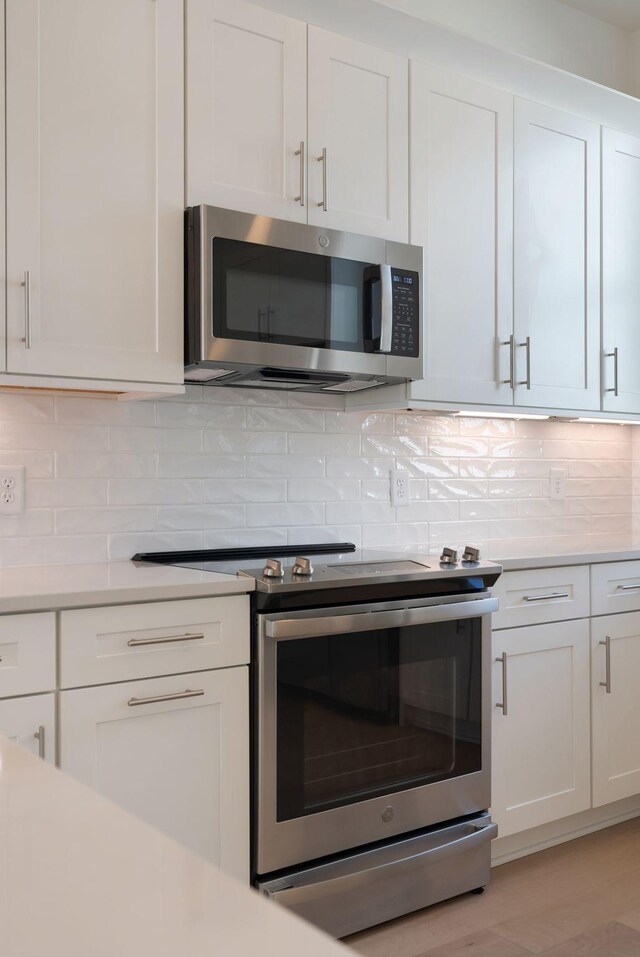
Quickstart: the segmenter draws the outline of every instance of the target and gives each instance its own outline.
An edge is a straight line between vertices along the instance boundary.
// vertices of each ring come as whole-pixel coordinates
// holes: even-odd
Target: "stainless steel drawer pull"
[[[515,337],[512,333],[508,340],[499,342],[501,346],[509,346],[510,351],[509,360],[509,378],[506,380],[501,380],[501,384],[508,384],[513,391],[515,387]]]
[[[183,699],[204,695],[204,689],[198,690],[188,690],[171,694],[153,696],[142,698],[131,698],[128,702],[128,706],[133,707],[143,705]]]
[[[24,343],[26,349],[31,349],[31,292],[30,271],[28,270],[24,272],[24,279],[21,285],[25,291],[25,334],[21,341]]]
[[[40,725],[37,732],[34,733],[34,738],[38,740],[38,752],[41,759],[45,759],[45,726]]]
[[[305,181],[306,171],[305,146],[304,141],[300,141],[299,148],[294,155],[300,157],[300,176],[299,195],[295,197],[295,202],[298,202],[301,207],[305,206],[306,185]]]
[[[321,155],[317,157],[317,161],[322,163],[323,165],[322,193],[323,197],[322,201],[317,203],[317,206],[322,208],[324,212],[328,210],[328,177],[327,154],[327,149],[325,146],[322,150]]]
[[[502,710],[503,716],[507,716],[508,712],[507,707],[508,698],[507,677],[507,653],[504,652],[494,660],[502,665],[502,702],[497,703],[496,706]]]
[[[636,590],[640,589],[640,583],[633,584],[628,584],[626,585],[620,584],[616,586],[618,589],[623,591]]]
[[[605,393],[613,393],[616,398],[619,393],[618,361],[618,347],[615,347],[611,353],[605,353],[605,358],[614,358],[614,384],[612,388],[604,389]]]
[[[132,638],[128,640],[127,644],[132,647],[188,641],[189,640],[203,640],[205,637],[204,633],[186,633],[182,635],[139,639]]]
[[[611,694],[611,637],[607,635],[604,641],[599,641],[600,645],[605,647],[605,682],[599,682],[600,686],[605,688],[607,694]]]
[[[570,597],[569,592],[556,592],[539,595],[523,596],[523,601],[532,602],[556,599],[565,599]]]

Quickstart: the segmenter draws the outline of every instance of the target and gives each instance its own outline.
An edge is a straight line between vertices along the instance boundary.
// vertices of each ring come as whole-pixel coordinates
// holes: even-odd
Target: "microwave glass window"
[[[380,335],[380,283],[371,278],[371,264],[282,249],[239,241],[216,238],[212,241],[213,271],[213,333],[215,337],[361,352],[373,351],[377,344],[373,338]]]
[[[277,819],[282,821],[482,770],[481,716],[481,619],[468,619],[410,627],[278,642],[277,649]]]

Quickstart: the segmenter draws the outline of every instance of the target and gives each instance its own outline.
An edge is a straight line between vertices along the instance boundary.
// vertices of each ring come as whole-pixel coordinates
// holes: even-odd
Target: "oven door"
[[[490,803],[490,621],[498,601],[486,594],[400,601],[258,616],[258,681],[255,847],[255,870],[260,875],[486,809]]]

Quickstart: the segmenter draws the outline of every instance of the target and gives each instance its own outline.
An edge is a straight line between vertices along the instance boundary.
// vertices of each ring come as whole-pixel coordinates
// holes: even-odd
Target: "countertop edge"
[[[587,565],[640,560],[640,547],[616,550],[542,556],[505,558],[497,557],[493,560],[502,565],[504,572],[520,570],[536,569],[571,566],[576,565]]]

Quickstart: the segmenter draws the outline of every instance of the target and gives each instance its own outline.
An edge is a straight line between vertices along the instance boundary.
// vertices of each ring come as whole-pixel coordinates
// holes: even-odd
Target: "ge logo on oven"
[[[383,821],[388,823],[393,819],[394,815],[394,808],[391,806],[386,806],[382,812],[381,816]]]

